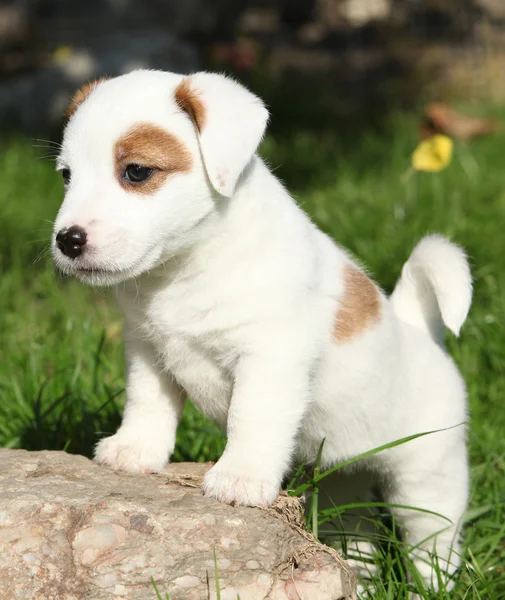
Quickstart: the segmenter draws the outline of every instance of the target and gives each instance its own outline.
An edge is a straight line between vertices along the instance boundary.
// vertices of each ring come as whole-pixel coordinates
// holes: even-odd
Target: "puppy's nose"
[[[87,235],[84,229],[77,226],[73,226],[68,229],[63,229],[59,231],[56,237],[56,243],[60,251],[66,256],[72,259],[74,259],[82,254],[87,240]]]

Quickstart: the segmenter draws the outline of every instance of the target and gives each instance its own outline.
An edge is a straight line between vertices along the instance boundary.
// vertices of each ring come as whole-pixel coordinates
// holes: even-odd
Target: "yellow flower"
[[[452,139],[444,135],[438,134],[421,142],[412,155],[412,165],[414,169],[418,171],[437,172],[443,170],[450,164],[453,150],[453,143]]]

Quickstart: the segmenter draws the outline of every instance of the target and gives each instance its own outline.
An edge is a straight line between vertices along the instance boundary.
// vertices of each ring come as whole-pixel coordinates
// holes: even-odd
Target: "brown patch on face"
[[[351,264],[346,264],[344,268],[344,294],[340,302],[340,306],[336,316],[333,334],[336,341],[342,343],[349,341],[364,331],[374,323],[379,322],[381,308],[379,291],[375,284],[363,273]]]
[[[117,141],[114,148],[114,163],[116,176],[123,189],[142,194],[153,194],[160,189],[169,175],[177,173],[190,172],[192,164],[191,153],[178,138],[159,127],[148,123],[139,123],[131,128],[128,132]],[[124,175],[128,165],[137,165],[152,169],[151,175],[144,182],[134,183],[125,180]]]
[[[185,78],[177,87],[175,93],[175,98],[176,102],[181,109],[188,113],[199,132],[201,132],[205,124],[206,114],[205,107],[199,95],[191,86],[191,78]]]
[[[69,120],[75,113],[79,107],[93,92],[101,83],[109,79],[109,77],[103,77],[87,83],[82,86],[74,95],[68,108],[65,114],[67,120]]]

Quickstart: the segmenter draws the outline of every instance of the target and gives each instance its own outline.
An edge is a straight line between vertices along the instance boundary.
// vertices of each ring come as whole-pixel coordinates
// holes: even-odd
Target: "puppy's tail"
[[[472,296],[472,280],[467,258],[463,250],[440,235],[432,235],[423,238],[414,250],[403,268],[401,277],[391,297],[391,304],[398,317],[403,321],[425,330],[437,341],[443,340],[445,326],[458,336],[470,308]]]

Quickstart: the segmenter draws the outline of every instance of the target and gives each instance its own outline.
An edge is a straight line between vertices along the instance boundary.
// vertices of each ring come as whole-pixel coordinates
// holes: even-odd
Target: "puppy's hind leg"
[[[463,513],[466,507],[468,492],[468,472],[466,450],[463,435],[446,445],[443,453],[435,454],[436,449],[440,452],[442,446],[430,446],[429,436],[415,442],[419,447],[414,461],[402,461],[399,469],[394,472],[389,482],[382,491],[386,501],[394,505],[390,509],[396,521],[400,525],[403,537],[415,567],[430,588],[436,591],[441,588],[450,590],[452,586],[451,578],[461,564],[461,543],[460,538]],[[443,432],[435,435],[458,436],[453,432]]]

